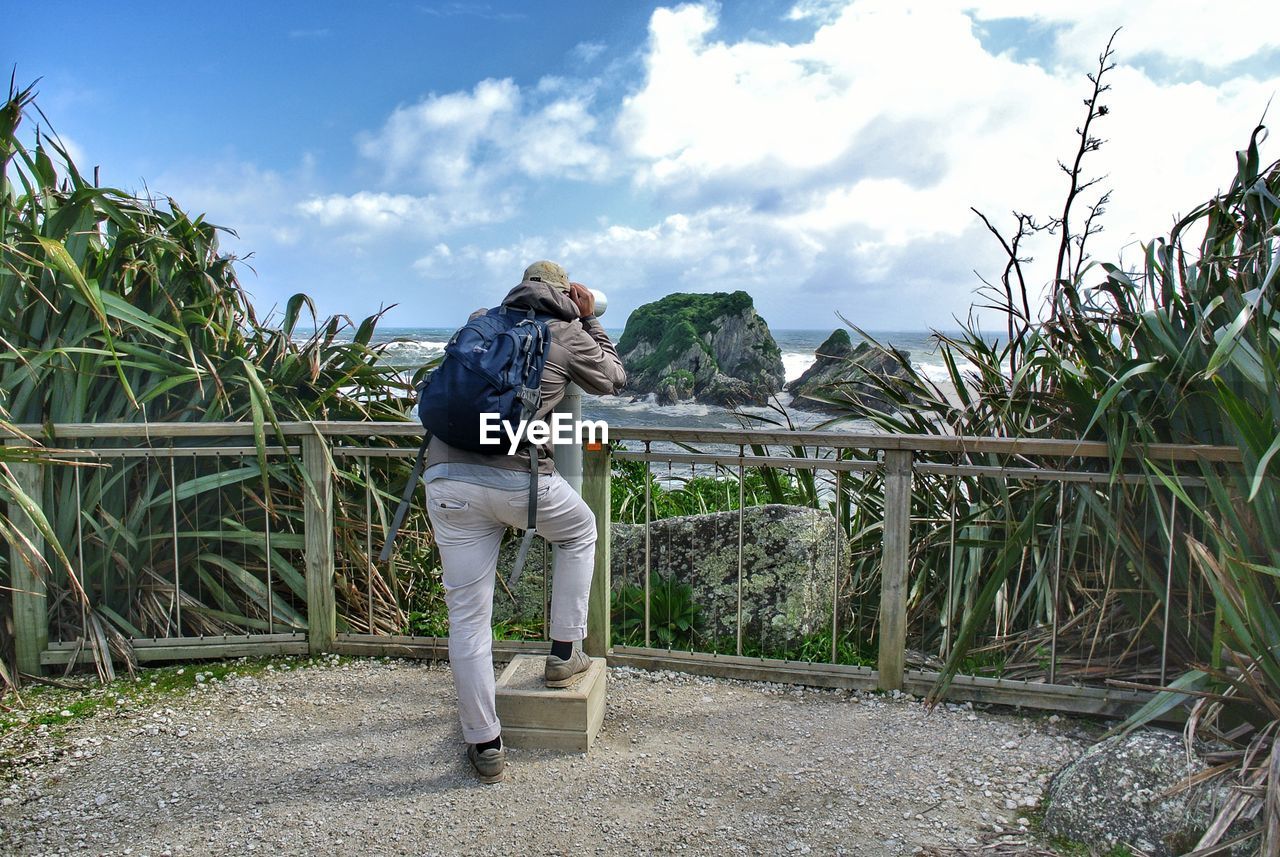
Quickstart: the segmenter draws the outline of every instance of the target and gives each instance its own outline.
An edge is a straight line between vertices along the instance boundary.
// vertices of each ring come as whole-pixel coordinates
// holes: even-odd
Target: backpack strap
[[[513,591],[521,576],[533,538],[536,532],[538,469],[538,451],[536,445],[530,445],[529,450],[531,466],[530,471],[530,483],[528,503],[528,523],[519,548],[508,583],[508,588]]]
[[[534,536],[536,534],[534,530],[530,529],[523,534],[513,568],[507,583],[508,589],[512,590],[512,594],[514,598],[514,590],[522,574],[524,565]]]
[[[396,510],[384,545],[380,552],[378,562],[385,562],[389,559],[395,539],[408,511],[417,484],[422,475],[427,449],[431,439],[431,432],[424,432],[424,438],[419,448],[411,475],[404,489],[400,503]]]
[[[536,445],[530,444],[529,448],[530,460],[530,482],[528,506],[528,521],[527,530],[536,530],[537,504],[537,493],[539,474],[539,468],[538,449]]]
[[[513,591],[522,574],[529,550],[536,532],[537,506],[537,494],[539,474],[539,459],[537,445],[530,444],[528,448],[530,459],[530,480],[528,502],[528,520],[507,586]],[[527,368],[536,356],[535,349],[544,349],[550,338],[549,332],[544,325],[555,317],[536,313],[531,308],[524,312],[527,320],[542,323],[536,345],[532,340],[526,340],[524,358]],[[537,412],[541,397],[541,388],[523,388],[518,392],[528,419]],[[520,310],[510,307],[504,307],[509,314],[518,314]]]

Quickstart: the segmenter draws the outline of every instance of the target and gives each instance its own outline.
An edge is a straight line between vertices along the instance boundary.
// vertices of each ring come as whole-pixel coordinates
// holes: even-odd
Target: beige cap
[[[523,276],[524,280],[540,281],[566,292],[570,290],[570,283],[567,273],[562,266],[552,261],[542,260],[533,263],[526,268]]]

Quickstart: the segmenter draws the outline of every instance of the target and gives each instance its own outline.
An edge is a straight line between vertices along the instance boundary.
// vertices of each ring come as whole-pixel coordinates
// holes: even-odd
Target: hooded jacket
[[[560,403],[570,382],[576,383],[586,392],[597,395],[614,394],[625,385],[625,373],[615,347],[594,315],[580,320],[578,307],[565,292],[543,282],[525,280],[509,292],[501,304],[521,310],[529,310],[552,317],[547,324],[551,342],[541,381],[541,403],[535,418],[544,419]],[[440,478],[516,487],[526,484],[530,466],[527,448],[513,455],[476,453],[455,448],[433,437],[428,448],[428,466],[423,477],[428,481]],[[554,472],[553,445],[542,443],[539,447],[539,473],[547,476]],[[495,479],[484,471],[490,468],[526,473],[522,481],[501,476]],[[487,311],[479,309],[472,318]]]

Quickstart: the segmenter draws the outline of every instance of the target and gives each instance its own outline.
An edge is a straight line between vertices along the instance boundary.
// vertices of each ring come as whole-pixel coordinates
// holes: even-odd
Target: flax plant
[[[1074,162],[1063,166],[1070,188],[1062,216],[1043,221],[1019,213],[1007,235],[982,217],[1007,254],[1001,277],[979,291],[1006,322],[1001,341],[993,344],[971,318],[958,337],[938,336],[953,391],[943,390],[900,359],[901,377],[875,379],[879,394],[895,405],[887,412],[852,405],[844,416],[869,419],[889,432],[1098,440],[1110,446],[1110,459],[1098,464],[1068,458],[1039,464],[1101,473],[1102,484],[1036,482],[1004,478],[917,474],[913,501],[912,610],[922,647],[936,645],[944,663],[934,698],[944,695],[951,677],[980,663],[997,664],[1002,674],[1041,679],[1054,666],[1059,680],[1104,681],[1161,692],[1126,725],[1129,729],[1182,706],[1189,707],[1187,738],[1210,740],[1212,769],[1230,787],[1225,805],[1196,848],[1210,854],[1243,820],[1247,845],[1261,854],[1280,853],[1280,481],[1276,472],[1280,438],[1280,333],[1275,298],[1280,268],[1280,163],[1262,164],[1260,126],[1239,153],[1228,189],[1178,220],[1168,236],[1151,241],[1137,270],[1088,259],[1085,240],[1099,229],[1107,194],[1096,195],[1082,218],[1073,209],[1093,186],[1080,165],[1103,143],[1090,129],[1106,115],[1104,78],[1110,67],[1110,45],[1100,58]],[[1234,446],[1244,464],[1173,464],[1142,456],[1142,445],[1159,442]],[[1057,263],[1041,302],[1028,287],[1026,240],[1047,234],[1057,238]],[[873,510],[862,555],[868,572],[875,573]],[[968,454],[957,463],[1015,466],[1019,461]],[[874,476],[853,488],[858,499],[875,494]]]
[[[71,560],[50,575],[51,638],[83,639],[110,671],[111,654],[128,659],[130,637],[304,629],[305,591],[300,552],[303,497],[312,487],[294,457],[267,454],[268,445],[285,442],[279,424],[291,420],[404,421],[411,386],[378,358],[383,347],[371,344],[380,313],[355,324],[340,316],[318,322],[310,298],[296,294],[278,314],[260,317],[238,280],[236,259],[219,248],[221,228],[183,210],[175,200],[140,198],[84,177],[45,121],[29,145],[20,138],[20,126],[38,116],[31,89],[12,86],[0,113],[0,399],[14,424],[241,421],[252,424],[255,454],[224,459],[192,456],[114,459],[100,467],[48,469],[45,503],[51,543]],[[402,625],[397,604],[361,542],[339,529],[339,568],[366,581],[340,580],[339,591],[360,605],[343,614],[374,615],[389,630]],[[342,527],[363,521],[365,476],[341,459],[335,504]],[[392,460],[374,469],[376,510],[384,520],[386,504],[407,475],[407,467]],[[381,609],[366,612],[365,590],[372,587]]]

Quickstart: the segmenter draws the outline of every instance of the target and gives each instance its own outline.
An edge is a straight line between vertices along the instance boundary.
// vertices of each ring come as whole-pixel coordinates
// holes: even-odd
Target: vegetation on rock
[[[730,293],[676,293],[639,307],[631,313],[617,347],[621,353],[635,350],[641,342],[659,343],[652,356],[629,368],[642,372],[667,366],[673,358],[707,334],[715,332],[715,321],[723,316],[740,314],[755,307],[751,296],[743,290]]]
[[[783,380],[781,353],[764,320],[756,313],[750,294],[739,291],[731,293],[692,294],[676,293],[637,308],[630,316],[617,348],[628,372],[628,388],[639,393],[657,393],[661,403],[692,397],[718,404],[761,403],[780,388]]]

